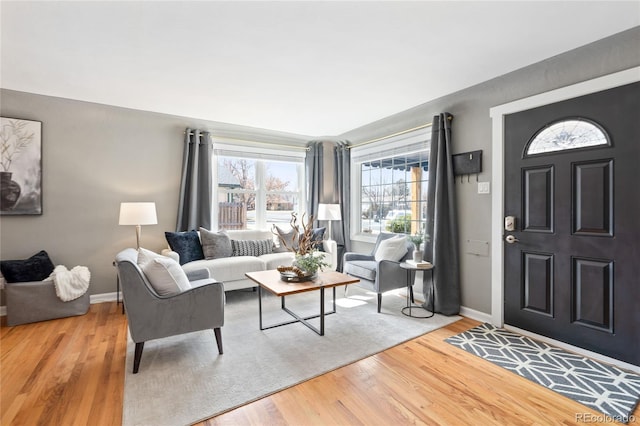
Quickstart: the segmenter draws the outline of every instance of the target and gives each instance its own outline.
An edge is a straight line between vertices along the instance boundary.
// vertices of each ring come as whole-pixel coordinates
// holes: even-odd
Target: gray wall
[[[117,225],[120,202],[125,201],[156,201],[159,225],[143,227],[142,244],[154,251],[165,247],[164,231],[174,229],[175,225],[184,128],[195,127],[216,130],[217,134],[245,139],[297,144],[317,138],[277,133],[208,121],[165,115],[0,89],[0,114],[5,117],[43,121],[43,214],[39,216],[0,216],[0,259],[26,258],[42,249],[47,250],[56,264],[88,266],[92,273],[91,294],[115,292],[115,270],[111,264],[114,256],[120,249],[135,245],[134,227]],[[490,107],[606,74],[640,65],[640,28],[628,31],[484,83],[430,102],[336,137],[355,143],[430,122],[434,114],[444,111],[454,114],[454,148],[456,152],[483,149],[483,172],[479,177],[483,182],[491,179],[491,138]],[[457,185],[460,222],[463,305],[489,314],[491,295],[489,258],[465,254],[466,239],[490,241],[490,195],[477,195],[476,184]],[[370,251],[369,245],[353,242],[357,250]],[[333,187],[328,181],[325,190]]]
[[[441,112],[447,111],[453,114],[453,149],[455,153],[477,150],[483,150],[483,171],[479,176],[479,181],[490,181],[492,169],[491,124],[489,109],[494,106],[640,65],[640,26],[632,29],[469,88],[426,103],[411,109],[340,135],[340,139],[346,139],[354,144],[430,122],[433,116]],[[477,186],[473,176],[471,183],[456,184],[458,207],[461,256],[461,281],[462,305],[484,313],[491,313],[491,293],[490,258],[467,253],[467,240],[490,241],[491,195],[477,195]],[[356,251],[368,252],[372,249],[370,244],[354,241],[352,248]]]
[[[92,274],[90,294],[108,293],[116,291],[116,272],[112,264],[115,254],[123,248],[135,246],[135,226],[118,226],[119,203],[129,201],[152,201],[156,203],[159,225],[142,226],[142,245],[157,252],[166,246],[163,232],[175,230],[185,127],[193,127],[214,130],[216,134],[256,141],[302,144],[312,138],[212,122],[6,90],[0,90],[0,116],[41,121],[43,132],[43,214],[39,216],[0,216],[0,259],[24,259],[43,249],[47,251],[55,264],[63,264],[69,268],[78,265],[88,266]]]

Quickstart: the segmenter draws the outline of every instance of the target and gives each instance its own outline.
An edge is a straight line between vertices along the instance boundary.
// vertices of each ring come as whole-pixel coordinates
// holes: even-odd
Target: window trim
[[[375,243],[377,235],[362,232],[361,225],[361,215],[360,211],[362,190],[362,186],[360,165],[364,162],[373,161],[391,157],[419,152],[426,150],[427,159],[430,153],[431,141],[431,135],[430,128],[423,128],[403,134],[391,137],[362,146],[352,148],[351,153],[351,187],[355,189],[351,191],[350,199],[351,207],[350,218],[351,224],[350,235],[350,239],[354,241],[370,243]]]

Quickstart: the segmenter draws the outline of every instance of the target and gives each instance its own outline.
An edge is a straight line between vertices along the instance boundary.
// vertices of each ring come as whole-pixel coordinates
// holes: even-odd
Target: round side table
[[[402,313],[407,316],[415,318],[432,318],[435,314],[435,289],[433,279],[433,265],[426,267],[420,267],[403,261],[399,266],[407,271],[407,306],[402,308]],[[424,316],[416,316],[412,315],[412,307],[414,307],[410,300],[409,294],[412,290],[413,280],[416,271],[429,271],[431,274],[432,297],[431,310],[431,314]],[[415,305],[416,308],[425,309],[421,306]]]

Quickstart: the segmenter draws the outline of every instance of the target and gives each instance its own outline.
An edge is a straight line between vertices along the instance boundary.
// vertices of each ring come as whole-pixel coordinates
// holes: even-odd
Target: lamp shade
[[[336,221],[340,221],[341,217],[340,204],[318,204],[318,215],[317,220]]]
[[[126,203],[121,203],[119,219],[119,225],[152,225],[157,224],[157,219],[155,203],[153,202],[124,202]]]

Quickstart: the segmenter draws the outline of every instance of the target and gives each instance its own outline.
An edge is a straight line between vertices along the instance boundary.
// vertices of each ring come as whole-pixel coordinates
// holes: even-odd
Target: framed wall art
[[[42,123],[37,121],[0,117],[0,215],[42,215]]]

